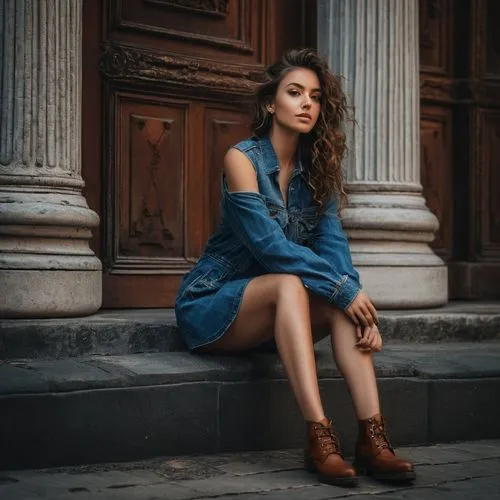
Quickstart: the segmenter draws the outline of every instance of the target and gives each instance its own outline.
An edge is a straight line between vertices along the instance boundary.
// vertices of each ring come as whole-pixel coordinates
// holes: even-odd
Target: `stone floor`
[[[401,455],[413,460],[417,467],[417,480],[411,485],[382,484],[363,477],[355,490],[319,484],[314,476],[301,469],[301,450],[271,451],[167,458],[125,463],[116,463],[48,469],[0,472],[0,498],[7,500],[33,500],[37,499],[56,500],[106,500],[110,499],[133,500],[186,500],[219,499],[250,500],[321,500],[342,498],[384,500],[431,500],[435,499],[458,500],[489,500],[500,499],[500,439],[402,448],[398,450]]]

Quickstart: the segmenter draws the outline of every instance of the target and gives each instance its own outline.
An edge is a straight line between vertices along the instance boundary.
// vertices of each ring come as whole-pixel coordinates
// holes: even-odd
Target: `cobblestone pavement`
[[[189,500],[214,499],[237,500],[319,500],[343,498],[370,500],[432,500],[436,499],[459,500],[500,499],[500,439],[400,448],[399,454],[414,461],[417,467],[417,480],[411,485],[382,484],[364,477],[357,488],[347,489],[319,484],[314,476],[301,469],[301,450],[222,454],[209,456],[164,458],[134,462],[67,467],[54,469],[0,472],[0,500],[29,500],[33,499],[109,500],[113,499],[130,500]]]

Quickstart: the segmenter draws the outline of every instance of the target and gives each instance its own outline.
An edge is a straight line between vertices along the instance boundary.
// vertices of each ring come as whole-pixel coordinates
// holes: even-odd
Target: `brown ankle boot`
[[[307,422],[307,445],[305,451],[305,468],[310,472],[317,472],[320,482],[341,486],[355,486],[357,483],[356,473],[353,467],[352,467],[344,461],[340,448],[339,441],[332,427],[332,422],[325,418],[319,422]]]
[[[366,474],[371,476],[376,479],[392,481],[407,481],[414,480],[416,476],[413,466],[410,462],[401,459],[396,456],[387,436],[385,428],[385,421],[382,415],[378,414],[368,419],[359,421],[359,437],[356,445],[354,466],[359,474]]]

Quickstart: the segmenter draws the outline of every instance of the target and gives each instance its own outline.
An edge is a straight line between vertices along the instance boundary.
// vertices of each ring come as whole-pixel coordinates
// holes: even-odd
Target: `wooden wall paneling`
[[[226,102],[241,102],[243,96],[248,95],[253,91],[256,79],[262,68],[232,64],[225,59],[217,61],[211,61],[193,56],[152,52],[144,48],[125,45],[113,42],[105,44],[101,59],[101,71],[106,80],[133,87],[138,91],[173,94],[189,98],[210,99]]]
[[[451,260],[453,252],[453,207],[452,184],[453,175],[452,152],[453,142],[452,108],[454,101],[454,87],[452,62],[453,46],[452,42],[453,32],[453,0],[419,0],[420,87],[421,109],[421,179],[427,204],[439,220],[440,226],[432,246],[439,255],[446,260]]]
[[[451,71],[452,47],[452,26],[453,4],[452,0],[419,0],[419,38],[421,71],[437,74],[449,75]]]
[[[180,274],[190,268],[188,226],[186,222],[186,197],[199,195],[191,185],[191,191],[186,191],[187,145],[189,101],[139,94],[111,87],[109,91],[109,114],[107,140],[107,208],[103,222],[105,229],[105,242],[103,259],[105,263],[104,286],[107,292],[104,298],[105,307],[149,306],[154,307],[165,306],[172,303],[175,288],[178,284]]]
[[[119,258],[137,257],[154,258],[178,258],[184,256],[185,238],[183,223],[183,191],[180,187],[184,176],[186,131],[186,116],[188,102],[177,106],[172,103],[162,106],[134,101],[125,102],[121,98],[119,127],[120,145],[120,163],[118,175],[120,180],[119,243]],[[139,263],[134,259],[134,266]]]
[[[472,43],[474,48],[472,70],[473,68],[473,76],[485,80],[491,79],[496,80],[500,80],[500,34],[498,28],[498,24],[500,13],[500,7],[495,0],[473,0],[473,13],[471,21],[473,25],[473,38]]]
[[[283,52],[289,48],[310,47],[316,47],[316,16],[317,14],[316,3],[309,0],[267,0],[266,4],[267,8],[267,12],[266,17],[270,20],[270,24],[274,28],[269,31],[267,43],[269,63],[280,57]]]
[[[500,39],[497,23],[491,21],[491,17],[500,14],[498,3],[490,0],[478,0],[475,4],[474,15],[472,21],[474,27],[472,77],[471,82],[473,101],[472,109],[474,129],[474,140],[471,145],[473,153],[473,162],[471,174],[471,183],[473,187],[471,202],[471,211],[473,230],[472,252],[474,260],[483,261],[497,261],[500,268],[500,205],[498,201],[500,172],[500,64]],[[500,283],[498,287],[500,294]]]
[[[192,100],[190,106],[190,118],[188,124],[188,135],[189,139],[187,155],[188,161],[188,166],[184,180],[185,190],[189,195],[185,197],[185,203],[184,207],[186,230],[188,237],[186,255],[189,262],[194,263],[201,254],[207,240],[206,219],[209,180],[207,179],[206,166],[205,146],[203,132],[203,128],[205,109],[205,103]]]
[[[100,45],[102,41],[102,33],[100,29],[102,17],[102,2],[95,0],[83,1],[82,46],[82,109],[82,176],[85,182],[84,195],[91,209],[101,216],[103,212],[102,185],[101,157],[103,130],[103,120],[101,96],[102,92],[99,62]],[[90,245],[97,256],[101,258],[101,228],[93,230]]]
[[[422,101],[446,104],[452,104],[454,95],[454,87],[452,66],[453,44],[453,23],[454,5],[452,0],[419,0],[419,38],[420,60],[420,93]]]
[[[262,31],[267,31],[267,23],[263,11],[266,0],[199,0],[195,1],[157,0],[109,0],[109,39],[125,42],[144,47],[152,48],[165,52],[208,57],[212,59],[221,59],[224,55],[230,54],[231,61],[252,64],[260,64],[265,60],[260,41]]]
[[[424,190],[424,195],[428,206],[438,219],[440,225],[435,239],[431,245],[438,255],[448,261],[452,256],[453,234],[452,172],[451,151],[452,114],[450,109],[437,106],[424,105],[421,109],[421,177]]]
[[[479,109],[476,113],[477,132],[475,146],[475,153],[474,198],[473,202],[474,212],[474,225],[476,234],[474,254],[477,261],[497,261],[500,265],[500,110]]]
[[[114,250],[108,261],[108,272],[117,273],[131,268],[164,270],[168,267],[189,267],[185,258],[186,236],[183,225],[184,189],[179,189],[185,176],[186,156],[186,126],[189,102],[134,94],[129,92],[117,91],[114,96],[114,122],[110,124],[109,137],[117,139],[109,145],[113,155],[108,176],[110,186],[114,186],[113,206],[109,210],[107,222],[109,240],[107,247]]]
[[[209,195],[207,207],[207,237],[213,232],[220,222],[220,204],[221,184],[220,182],[224,156],[228,148],[250,135],[249,123],[250,117],[248,112],[236,111],[210,105],[206,108],[204,120],[205,126],[204,134],[206,147],[205,152],[208,174],[207,183],[209,187]]]
[[[486,21],[485,52],[485,60],[484,69],[485,75],[490,75],[497,79],[499,78],[500,72],[500,31],[499,27],[500,17],[500,2],[493,0],[488,0],[486,7]]]
[[[458,12],[457,21],[463,25],[467,23],[468,27],[464,32],[467,36],[457,39],[456,49],[456,59],[461,79],[456,83],[459,109],[457,127],[463,122],[462,130],[456,134],[457,147],[468,160],[462,164],[468,167],[466,183],[468,187],[467,209],[468,233],[467,252],[449,268],[454,291],[453,297],[471,299],[500,297],[500,208],[498,199],[500,176],[500,40],[497,23],[500,12],[498,2],[489,0],[459,0],[462,7]]]

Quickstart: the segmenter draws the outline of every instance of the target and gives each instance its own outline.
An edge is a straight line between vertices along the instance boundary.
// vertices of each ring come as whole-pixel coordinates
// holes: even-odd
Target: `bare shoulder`
[[[250,160],[240,150],[231,147],[227,152],[224,158],[224,172],[228,185],[229,191],[247,191],[258,192],[258,186],[256,172]]]

